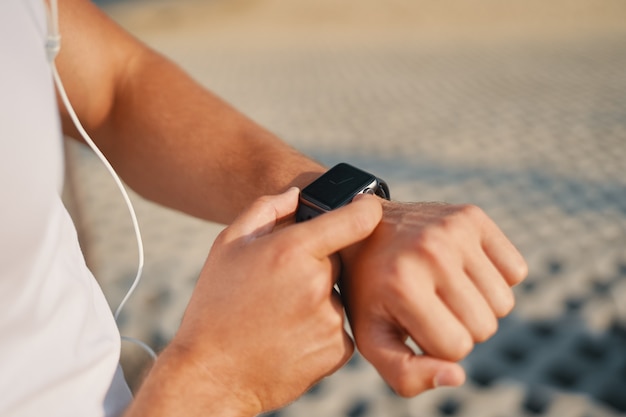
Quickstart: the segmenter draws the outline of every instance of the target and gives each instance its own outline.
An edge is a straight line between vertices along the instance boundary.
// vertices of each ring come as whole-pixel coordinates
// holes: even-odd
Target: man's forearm
[[[162,352],[144,381],[133,401],[125,412],[124,417],[165,417],[176,416],[251,417],[259,413],[261,405],[252,397],[245,397],[235,391],[233,386],[228,387],[212,375],[212,371],[203,363],[195,363],[192,355],[184,351],[179,351],[177,347],[172,345]]]
[[[108,119],[95,133],[101,147],[127,182],[137,191],[152,200],[199,217],[222,222],[230,222],[234,216],[258,196],[282,191],[293,185],[304,186],[325,170],[322,166],[301,154],[192,80],[179,67],[156,54],[147,52],[130,66],[128,75],[116,90],[114,107]]]
[[[142,195],[157,202],[202,218],[226,223],[258,196],[283,191],[292,185],[303,187],[325,170],[322,166],[299,153],[190,78],[184,71],[128,34],[87,0],[67,0],[60,9],[62,45],[57,64],[70,98],[81,120],[99,146],[126,182]],[[65,132],[77,136],[65,111],[61,109]]]

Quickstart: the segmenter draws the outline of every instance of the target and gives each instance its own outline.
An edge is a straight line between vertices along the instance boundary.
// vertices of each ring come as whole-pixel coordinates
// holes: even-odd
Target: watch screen
[[[330,210],[337,208],[350,202],[355,195],[369,185],[375,180],[374,176],[342,162],[331,169],[303,190],[302,194],[306,198],[322,204],[326,208]]]

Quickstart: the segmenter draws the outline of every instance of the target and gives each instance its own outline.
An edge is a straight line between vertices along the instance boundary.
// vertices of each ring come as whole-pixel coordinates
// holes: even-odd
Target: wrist
[[[311,169],[305,172],[302,172],[295,177],[294,177],[292,181],[288,183],[288,188],[293,187],[297,187],[302,190],[303,189],[322,175],[327,171],[327,168],[320,166],[318,167],[311,167]]]
[[[192,351],[179,344],[173,343],[162,352],[143,384],[125,417],[149,415],[155,417],[166,417],[182,415],[189,416],[250,417],[257,415],[262,411],[260,403],[254,395],[245,395],[241,387],[232,376],[232,372],[224,372],[224,363],[229,361],[216,360],[214,366],[202,360]]]
[[[300,201],[296,215],[296,222],[306,221],[319,215],[339,208],[351,202],[362,194],[371,194],[388,200],[390,196],[389,188],[385,181],[368,172],[362,170],[346,163],[339,163],[301,190]]]

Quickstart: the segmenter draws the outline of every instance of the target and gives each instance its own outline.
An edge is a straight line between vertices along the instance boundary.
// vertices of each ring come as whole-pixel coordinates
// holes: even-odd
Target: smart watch
[[[299,205],[296,214],[296,222],[306,221],[321,214],[338,208],[351,202],[357,194],[373,194],[385,199],[390,200],[389,188],[384,181],[371,174],[346,163],[339,163],[301,191]]]

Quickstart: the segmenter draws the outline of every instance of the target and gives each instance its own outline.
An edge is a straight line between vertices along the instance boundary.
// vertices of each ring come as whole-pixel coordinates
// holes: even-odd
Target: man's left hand
[[[515,304],[511,287],[521,282],[527,274],[527,266],[522,256],[496,225],[480,208],[470,205],[451,205],[440,203],[409,203],[386,202],[383,220],[371,236],[363,242],[342,252],[344,268],[341,284],[342,294],[357,346],[363,356],[373,364],[382,376],[399,395],[410,397],[437,386],[458,386],[464,382],[465,372],[457,362],[467,356],[475,344],[486,340],[497,331],[497,319],[508,314]],[[412,338],[424,353],[416,354],[406,343],[408,337]]]

